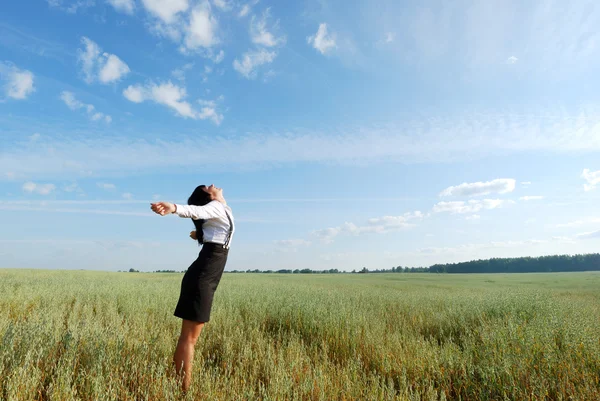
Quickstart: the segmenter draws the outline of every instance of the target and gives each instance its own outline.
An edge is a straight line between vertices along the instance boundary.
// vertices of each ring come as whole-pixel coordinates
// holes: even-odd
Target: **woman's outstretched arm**
[[[156,213],[162,216],[169,214],[175,213],[176,211],[176,205],[172,203],[168,202],[157,202],[151,204],[151,209]]]
[[[222,217],[224,212],[218,205],[218,201],[211,201],[210,203],[204,206],[186,205],[181,205],[168,202],[157,202],[151,204],[151,209],[156,213],[162,216],[174,213],[181,217],[190,218],[194,220],[205,220]]]

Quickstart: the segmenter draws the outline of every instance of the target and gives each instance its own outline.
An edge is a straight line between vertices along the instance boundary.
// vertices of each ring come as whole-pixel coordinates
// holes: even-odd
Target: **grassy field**
[[[180,274],[157,274],[14,270],[0,270],[0,399],[7,400],[328,400],[600,400],[600,278],[599,273],[491,275],[386,274],[351,275],[298,275],[226,274],[217,293],[211,322],[207,325],[198,344],[192,391],[183,397],[170,373],[170,362],[181,322],[171,314],[179,293]]]

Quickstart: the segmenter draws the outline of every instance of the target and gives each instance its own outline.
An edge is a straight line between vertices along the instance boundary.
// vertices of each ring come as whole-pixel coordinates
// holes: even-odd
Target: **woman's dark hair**
[[[188,205],[203,206],[207,204],[212,200],[210,195],[204,190],[206,187],[205,185],[201,185],[196,188],[188,199]],[[192,220],[196,229],[196,233],[197,239],[199,244],[203,244],[203,235],[202,226],[205,220]]]

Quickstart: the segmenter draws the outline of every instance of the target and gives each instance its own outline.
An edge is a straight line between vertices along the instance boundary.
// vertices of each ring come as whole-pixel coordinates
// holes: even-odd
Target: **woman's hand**
[[[162,216],[173,213],[175,213],[176,209],[176,207],[173,203],[167,202],[157,202],[151,204],[151,209],[156,213]]]
[[[195,231],[191,231],[190,234],[190,238],[194,239],[192,240],[197,240],[196,231],[194,230]]]

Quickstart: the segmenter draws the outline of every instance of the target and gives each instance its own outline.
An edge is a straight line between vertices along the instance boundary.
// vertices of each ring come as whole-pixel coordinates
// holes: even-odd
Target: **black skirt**
[[[221,278],[226,264],[228,253],[228,249],[224,248],[222,244],[206,243],[202,247],[201,251],[198,257],[189,267],[182,280],[180,296],[174,314],[177,317],[187,320],[199,322],[208,322],[210,319],[210,314],[215,290],[216,290]]]

